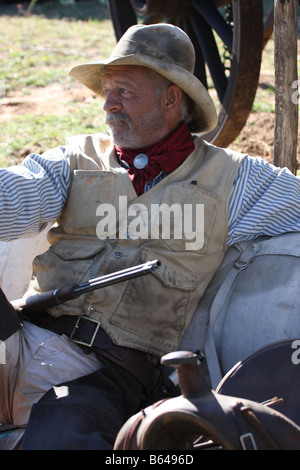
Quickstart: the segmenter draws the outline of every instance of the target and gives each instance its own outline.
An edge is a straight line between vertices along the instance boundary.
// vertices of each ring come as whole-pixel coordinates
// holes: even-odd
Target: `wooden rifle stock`
[[[60,304],[69,300],[74,299],[87,292],[113,285],[114,284],[154,272],[161,264],[159,260],[154,260],[129,268],[98,277],[82,283],[63,287],[50,291],[28,297],[24,299],[19,299],[11,302],[15,308],[25,313],[35,313]]]

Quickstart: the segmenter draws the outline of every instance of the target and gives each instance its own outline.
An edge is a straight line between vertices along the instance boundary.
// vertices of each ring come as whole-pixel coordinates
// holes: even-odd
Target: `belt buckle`
[[[240,440],[242,447],[243,450],[257,450],[257,446],[253,435],[250,431],[249,433],[246,433],[240,436]]]
[[[79,315],[75,325],[73,330],[69,337],[70,341],[71,341],[82,346],[88,347],[92,347],[94,341],[100,327],[101,323],[100,321],[91,318],[84,315],[80,316]],[[79,323],[81,320],[88,321],[95,324],[95,329],[91,337],[90,343],[79,339],[75,339],[75,335],[76,331],[79,327]]]

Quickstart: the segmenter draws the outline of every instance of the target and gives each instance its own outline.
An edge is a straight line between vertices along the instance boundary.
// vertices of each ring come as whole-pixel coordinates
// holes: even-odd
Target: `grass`
[[[80,14],[73,11],[76,17],[70,16],[70,9],[62,6],[56,1],[38,5],[28,14],[28,10],[18,11],[10,15],[4,14],[0,15],[0,26],[2,33],[0,48],[0,105],[11,101],[11,107],[15,106],[13,97],[35,99],[36,89],[43,89],[53,84],[58,84],[66,90],[74,89],[80,92],[82,88],[66,73],[73,65],[105,58],[109,55],[115,44],[114,31],[106,7],[99,2],[84,2],[86,18],[80,18]],[[30,151],[42,151],[65,142],[66,136],[71,134],[93,132],[101,127],[103,120],[99,122],[99,116],[103,115],[101,99],[83,100],[79,92],[78,100],[72,96],[66,101],[66,113],[55,114],[38,112],[32,113],[25,108],[21,114],[14,113],[12,120],[0,116],[1,137],[0,148],[0,166],[17,163]],[[90,16],[94,10],[94,17]],[[91,6],[91,11],[86,7]],[[65,16],[68,10],[69,16]],[[95,4],[97,9],[95,14]]]
[[[69,68],[80,61],[94,60],[97,49],[99,55],[105,57],[111,50],[112,41],[110,20],[71,21],[67,19],[50,19],[34,15],[27,17],[14,17],[10,18],[0,17],[0,22],[2,33],[0,52],[1,56],[0,73],[0,80],[4,82],[7,92],[26,89],[33,87],[43,87],[54,82],[58,82],[67,85],[66,73]]]
[[[7,126],[3,126],[0,157],[0,167],[6,167],[13,164],[18,164],[22,158],[32,152],[41,153],[47,149],[64,144],[67,135],[73,135],[83,133],[92,133],[104,129],[104,124],[99,121],[99,114],[102,114],[102,105],[100,100],[83,104],[70,116],[69,114],[63,115],[51,114],[42,116],[28,113],[16,118],[12,121]]]

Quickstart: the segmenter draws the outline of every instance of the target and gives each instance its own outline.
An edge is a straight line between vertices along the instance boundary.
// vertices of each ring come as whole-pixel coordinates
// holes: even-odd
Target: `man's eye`
[[[123,96],[125,93],[125,95],[129,93],[129,90],[124,88],[122,88],[121,87],[120,92]]]

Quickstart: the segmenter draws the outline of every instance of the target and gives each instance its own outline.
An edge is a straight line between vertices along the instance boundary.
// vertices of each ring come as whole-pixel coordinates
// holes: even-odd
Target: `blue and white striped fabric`
[[[296,177],[286,168],[281,169],[269,164],[260,158],[246,157],[241,167],[234,184],[229,206],[229,228],[227,244],[232,245],[238,242],[252,239],[264,235],[273,236],[288,232],[296,232],[300,231],[300,179]]]
[[[58,147],[45,153],[41,156],[34,154],[29,155],[20,166],[0,170],[0,239],[6,241],[18,238],[31,236],[40,232],[47,222],[54,221],[60,214],[66,200],[71,179],[70,170],[68,162],[67,147]],[[286,232],[295,231],[300,231],[300,179],[291,174],[288,169],[279,169],[258,158],[247,157],[241,166],[234,185],[229,206],[229,222],[228,245],[263,235],[275,235]]]
[[[13,240],[18,238],[29,237],[38,233],[46,226],[48,222],[53,221],[59,216],[66,200],[71,178],[69,164],[67,158],[66,150],[62,147],[59,147],[44,153],[42,156],[36,154],[32,154],[27,157],[21,165],[11,167],[7,169],[0,169],[0,240],[5,241]]]

